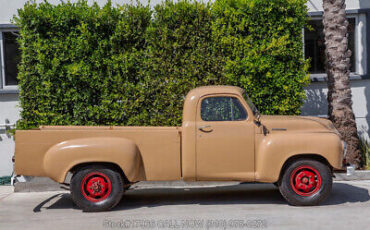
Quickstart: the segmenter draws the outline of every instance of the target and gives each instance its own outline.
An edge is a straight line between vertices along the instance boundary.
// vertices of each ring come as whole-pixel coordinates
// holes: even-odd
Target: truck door
[[[214,95],[201,98],[198,104],[197,115],[196,134],[196,172],[197,180],[237,180],[254,181],[254,125],[253,116],[247,112],[245,100],[236,95]]]

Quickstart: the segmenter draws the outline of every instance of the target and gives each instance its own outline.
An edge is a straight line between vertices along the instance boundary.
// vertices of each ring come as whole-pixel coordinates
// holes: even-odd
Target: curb
[[[25,182],[18,182],[14,183],[14,192],[36,192],[55,191],[66,191],[60,187],[62,185],[50,179],[45,177],[34,177]]]
[[[146,182],[139,182],[133,185],[132,184],[132,189],[141,188],[139,189],[158,188],[183,188],[206,187],[229,186],[237,185],[241,183],[235,181],[219,182],[207,181],[197,182],[175,181],[150,181]],[[34,192],[57,191],[66,191],[61,184],[55,182],[48,178],[44,177],[32,177],[29,181],[25,182],[18,182],[14,184],[14,192]],[[370,170],[356,170],[353,175],[349,176],[345,173],[334,173],[333,181],[351,181],[370,180]]]
[[[370,170],[355,170],[353,174],[353,175],[348,176],[346,173],[334,173],[334,181],[351,181],[366,180],[370,180]]]

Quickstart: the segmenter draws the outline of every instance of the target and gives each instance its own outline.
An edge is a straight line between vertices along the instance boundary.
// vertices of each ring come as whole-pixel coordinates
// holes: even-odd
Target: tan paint
[[[67,140],[51,147],[45,154],[43,162],[43,167],[46,175],[47,175],[52,179],[56,181],[64,181],[64,175],[73,167],[79,164],[89,162],[113,162],[120,166],[123,169],[125,169],[125,173],[128,178],[138,180],[145,180],[145,172],[141,167],[143,166],[140,152],[135,143],[129,139],[114,137],[94,137],[92,138],[86,138]]]
[[[341,140],[337,131],[329,120],[321,118],[298,116],[261,116],[261,123],[266,129],[268,133],[264,136],[261,126],[256,136],[256,181],[273,182],[277,181],[282,167],[286,160],[293,156],[298,155],[304,156],[312,154],[320,156],[326,159],[333,168],[338,169],[342,169],[343,153],[343,145]]]
[[[196,127],[197,136],[196,151],[196,176],[197,180],[233,180],[254,181],[254,153],[255,125],[253,116],[248,116],[246,120],[240,121],[202,121],[200,113],[201,104],[200,101],[208,97],[221,96],[236,97],[244,106],[246,109],[247,105],[241,95],[232,93],[226,94],[225,93],[221,94],[214,94],[203,96],[199,101],[197,106]],[[203,132],[199,129],[203,127],[207,127],[213,131],[210,132]]]
[[[315,154],[323,157],[335,168],[341,168],[342,164],[342,149],[340,140],[336,134],[332,133],[317,133],[314,135],[311,133],[291,133],[287,132],[285,133],[272,133],[267,136],[263,136],[263,134],[257,135],[256,139],[258,156],[256,162],[256,181],[273,182],[277,181],[279,177],[280,171],[284,163],[291,157],[297,155],[302,155]],[[298,148],[294,146],[300,146]]]
[[[130,181],[153,180],[227,180],[269,182],[277,181],[284,163],[292,156],[310,154],[319,155],[326,159],[333,168],[338,169],[342,167],[343,151],[343,144],[331,122],[325,119],[310,117],[286,116],[262,116],[260,120],[261,125],[256,124],[256,119],[248,105],[243,98],[243,90],[237,87],[225,86],[211,86],[197,88],[189,92],[185,100],[184,106],[182,127],[95,127],[73,126],[46,126],[36,130],[20,130],[16,133],[15,171],[18,175],[39,176],[47,176],[58,182],[63,182],[68,171],[73,167],[82,163],[105,162],[113,163],[121,167]],[[242,121],[222,121],[212,122],[202,121],[200,117],[200,101],[209,96],[229,96],[237,98],[245,108],[248,114],[247,120]],[[204,126],[210,126],[213,132],[202,132],[198,129]]]
[[[16,132],[15,170],[18,175],[43,176],[47,176],[59,182],[63,182],[67,172],[76,164],[88,162],[109,162],[114,163],[121,167],[130,181],[151,180],[177,180],[181,179],[180,159],[180,147],[179,128],[173,127],[108,127],[104,128],[100,127],[93,128],[89,127],[43,127],[39,130],[20,130]]]

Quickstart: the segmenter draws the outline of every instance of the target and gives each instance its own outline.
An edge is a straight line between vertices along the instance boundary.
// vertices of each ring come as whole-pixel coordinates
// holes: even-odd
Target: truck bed
[[[181,139],[180,127],[131,127],[109,126],[42,126],[38,129],[32,130],[17,130],[15,138],[16,145],[15,152],[15,171],[18,175],[41,176],[47,176],[43,168],[44,154],[53,146],[64,141],[80,138],[99,137],[118,137],[130,139],[135,142],[138,147],[142,157],[146,178],[146,180],[177,180],[181,179]]]

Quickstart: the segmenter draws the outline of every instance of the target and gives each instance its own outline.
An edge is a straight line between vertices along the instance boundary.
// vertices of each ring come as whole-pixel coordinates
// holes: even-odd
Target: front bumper
[[[346,170],[345,171],[347,176],[350,176],[354,174],[355,170],[355,166],[351,164],[347,164],[342,167]],[[346,142],[342,141],[343,145],[343,149],[344,153],[343,152],[344,159],[344,163],[346,158],[347,152],[347,146]]]

